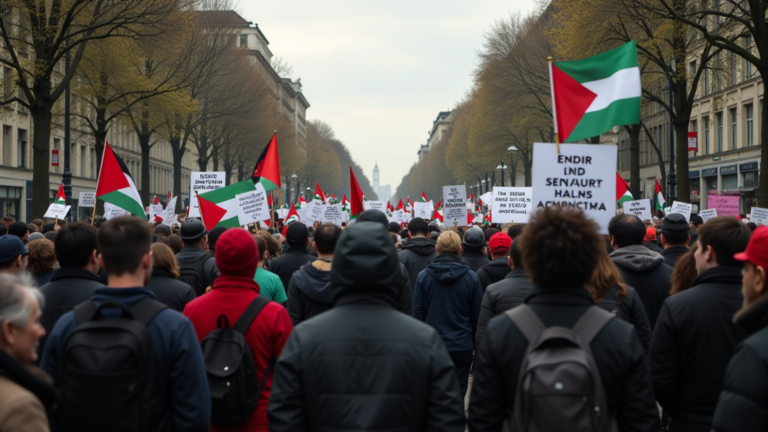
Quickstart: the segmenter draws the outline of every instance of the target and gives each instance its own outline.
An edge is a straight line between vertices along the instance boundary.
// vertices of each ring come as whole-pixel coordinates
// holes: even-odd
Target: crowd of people
[[[293,223],[280,230],[207,229],[199,219],[189,219],[177,226],[153,225],[131,215],[90,223],[35,220],[28,224],[5,217],[0,226],[0,431],[465,431],[522,430],[727,432],[768,430],[768,227],[749,226],[730,216],[702,219],[670,213],[655,223],[627,214],[615,215],[603,236],[596,223],[579,210],[551,207],[535,212],[527,225],[451,228],[415,218],[406,225],[390,223],[383,212],[368,209],[349,225]]]

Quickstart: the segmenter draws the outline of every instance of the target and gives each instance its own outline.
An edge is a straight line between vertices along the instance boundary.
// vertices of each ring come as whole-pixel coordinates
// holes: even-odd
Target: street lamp
[[[501,187],[504,187],[504,170],[506,167],[503,161],[501,161],[499,166],[496,169],[501,171]]]
[[[483,191],[483,187],[485,186],[486,182],[486,180],[482,180],[481,183],[480,193],[484,192]],[[487,192],[487,186],[485,189],[485,192]]]
[[[295,189],[296,187],[296,193],[298,196],[298,188],[297,177],[298,177],[295,173],[291,175],[292,180],[293,178]],[[291,192],[293,189],[289,187],[289,199],[288,201],[292,203],[293,201],[291,200],[292,196]]]
[[[508,151],[510,152],[510,168],[511,186],[516,186],[516,169],[515,156],[517,151],[518,153],[518,148],[513,145],[508,147]]]

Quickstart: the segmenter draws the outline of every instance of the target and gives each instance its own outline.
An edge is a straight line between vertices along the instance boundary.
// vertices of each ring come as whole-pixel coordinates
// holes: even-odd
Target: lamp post
[[[517,151],[518,153],[518,148],[513,145],[508,147],[508,151],[510,152],[510,170],[511,186],[516,186],[516,169],[515,156]]]
[[[297,180],[297,176],[295,173],[291,175],[291,179],[292,179],[294,183],[294,187],[296,188],[296,193],[298,196],[298,187]],[[292,202],[291,203],[294,201],[290,198],[294,198],[292,196],[293,187],[292,189],[289,185],[289,197],[288,202]]]
[[[503,161],[501,161],[499,166],[496,169],[501,171],[501,187],[504,187],[504,170],[506,167]]]
[[[70,141],[71,143],[70,129],[71,125],[70,120],[70,107],[71,103],[70,84],[67,84],[65,91],[65,98],[64,153],[64,168],[62,176],[62,183],[65,196],[66,205],[71,205],[72,193],[71,181],[72,177],[70,162]],[[70,67],[70,50],[68,49],[65,54],[65,75],[68,74]],[[67,38],[67,44],[70,42]]]
[[[677,180],[675,170],[674,133],[672,113],[671,111],[669,117],[670,125],[669,123],[670,139],[670,152],[669,171],[667,183],[668,183],[667,202],[672,202],[676,200],[676,188]],[[670,108],[674,107],[673,100],[673,83],[671,77],[668,78],[669,100],[669,104]],[[690,201],[690,197],[684,197],[686,201]],[[670,70],[672,70],[672,65],[670,64]]]
[[[480,193],[482,194],[483,193],[483,189],[485,186],[485,192],[487,192],[486,180],[482,180],[481,183]]]

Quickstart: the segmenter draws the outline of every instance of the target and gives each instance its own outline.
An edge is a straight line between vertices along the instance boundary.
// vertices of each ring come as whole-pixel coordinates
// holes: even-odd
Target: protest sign
[[[150,204],[148,207],[149,220],[150,222],[154,222],[154,216],[157,215],[161,217],[163,217],[165,212],[163,207],[162,204]]]
[[[172,226],[174,220],[177,197],[172,197],[167,203],[163,215],[162,213],[163,221],[160,223],[163,225]]]
[[[669,213],[675,214],[674,213],[680,214],[684,216],[686,220],[690,222],[690,218],[692,210],[692,204],[679,202],[678,201],[674,201]]]
[[[762,208],[752,207],[751,212],[751,216],[750,221],[761,225],[768,225],[768,209]]]
[[[366,201],[368,202],[364,202],[364,206],[365,210],[372,210],[370,209],[378,210],[386,214],[386,210],[387,206],[385,201]]]
[[[59,204],[51,204],[46,212],[43,217],[45,218],[60,219],[64,219],[72,206],[67,206]]]
[[[238,204],[237,209],[239,224],[241,226],[271,219],[270,209],[267,200],[267,194],[262,184],[260,183],[255,185],[256,190],[240,194],[235,195]]]
[[[95,203],[95,192],[79,192],[78,197],[78,207],[89,208],[94,207]]]
[[[418,202],[414,203],[414,218],[419,218],[424,219],[428,221],[430,220],[434,210],[434,206],[432,200],[427,202]]]
[[[484,205],[488,205],[493,199],[493,193],[495,192],[488,192],[484,194],[479,196],[478,199],[483,202]]]
[[[651,212],[651,203],[650,199],[642,199],[640,200],[630,201],[626,201],[622,203],[624,212],[626,214],[633,214],[637,216],[644,221],[653,219]]]
[[[105,219],[109,220],[113,218],[126,215],[130,215],[130,212],[123,209],[112,204],[104,202],[104,207],[105,211],[104,215]]]
[[[456,185],[452,186],[443,186],[443,212],[444,222],[448,227],[456,225],[457,226],[467,226],[466,188],[465,185]]]
[[[347,213],[343,211],[341,204],[336,204],[332,205],[326,205],[325,208],[324,219],[324,223],[332,223],[340,227],[342,226],[342,222],[344,222],[344,214]]]
[[[494,187],[492,193],[492,201],[488,203],[493,212],[493,223],[527,223],[533,208],[532,195],[532,188],[518,187]]]
[[[188,217],[200,217],[200,215],[197,198],[195,191],[200,194],[221,188],[225,186],[226,172],[192,172],[190,175],[190,207]]]
[[[534,210],[554,205],[574,207],[583,211],[599,225],[601,234],[607,234],[609,221],[615,215],[616,201],[616,174],[617,146],[611,145],[568,144],[558,146],[554,144],[542,143],[535,143],[533,153],[533,176],[532,181]]]
[[[324,212],[325,212],[324,205],[321,201],[312,199],[306,206],[305,215],[307,217],[301,217],[302,222],[308,225],[312,224],[316,221],[323,222]]]
[[[289,209],[278,209],[276,212],[276,217],[281,219],[285,219],[289,211]]]
[[[698,213],[699,215],[705,223],[710,219],[711,219],[718,216],[717,209],[712,208],[714,209],[710,209],[702,210]]]
[[[406,212],[403,210],[395,210],[392,217],[391,221],[394,222],[400,223],[405,222],[409,222],[410,220],[410,214]]]
[[[724,216],[722,215],[739,216],[739,204],[740,196],[729,196],[709,195],[707,198],[707,209],[716,209],[718,215]]]
[[[295,210],[298,216],[300,222],[305,222],[306,220],[306,213],[307,215],[306,207],[304,208]]]

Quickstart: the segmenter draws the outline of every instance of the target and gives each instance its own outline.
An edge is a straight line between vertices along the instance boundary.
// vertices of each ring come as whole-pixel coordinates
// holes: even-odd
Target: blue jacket
[[[194,329],[189,320],[180,313],[171,309],[164,309],[147,326],[151,338],[154,351],[156,384],[158,393],[167,405],[163,410],[169,413],[174,430],[189,432],[196,431],[208,431],[211,411],[209,389],[200,346]],[[43,356],[41,365],[58,386],[60,361],[68,338],[77,325],[73,311],[62,316],[56,323],[48,339]],[[118,301],[130,307],[146,297],[156,298],[150,289],[140,288],[99,288],[95,290],[92,299],[98,305],[105,301]]]
[[[448,351],[466,351],[474,349],[474,339],[481,307],[483,292],[478,276],[454,254],[441,254],[420,273],[416,281],[414,293],[414,317],[429,324],[438,331]]]

